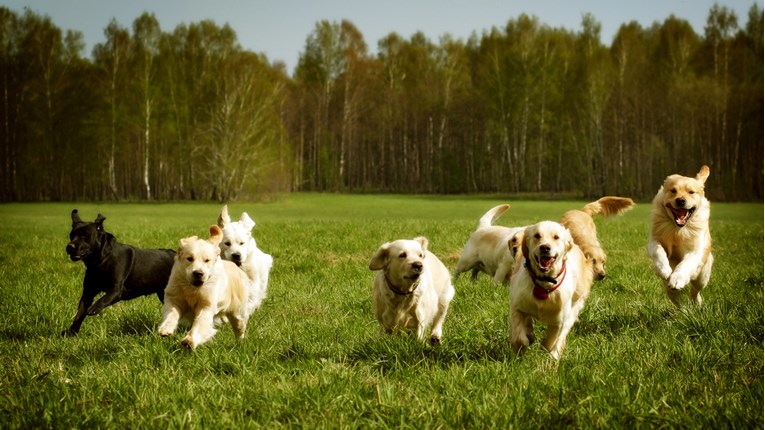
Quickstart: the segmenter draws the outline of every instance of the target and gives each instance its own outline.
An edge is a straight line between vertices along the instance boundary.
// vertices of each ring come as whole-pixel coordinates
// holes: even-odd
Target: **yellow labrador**
[[[477,228],[471,235],[465,245],[454,272],[455,280],[461,273],[471,270],[472,274],[471,278],[475,280],[479,272],[483,272],[493,277],[494,282],[504,283],[512,272],[516,257],[520,252],[520,243],[516,234],[523,230],[523,226],[514,228],[492,225],[510,207],[507,203],[492,208],[481,217]]]
[[[597,237],[597,232],[593,217],[599,214],[604,218],[608,218],[614,215],[620,215],[632,208],[635,203],[629,198],[607,196],[587,204],[580,210],[572,210],[564,213],[559,222],[570,231],[574,241],[581,249],[590,265],[596,279],[603,279],[606,275],[605,265],[606,261],[606,255]]]
[[[187,335],[182,341],[182,345],[192,349],[209,340],[215,335],[214,319],[225,317],[231,325],[237,338],[244,337],[249,316],[248,309],[248,293],[252,287],[246,274],[233,263],[221,259],[219,244],[222,238],[221,228],[213,224],[210,228],[210,239],[204,240],[194,236],[180,240],[180,244],[165,292],[165,298],[162,311],[163,319],[158,329],[160,336],[168,336],[174,333],[180,320],[191,321],[191,327]]]
[[[676,174],[667,177],[652,202],[650,239],[646,249],[652,260],[654,272],[661,278],[668,296],[676,306],[680,306],[682,291],[687,284],[691,283],[690,300],[692,304],[701,304],[703,300],[700,293],[708,284],[714,259],[711,252],[712,242],[709,226],[710,210],[710,203],[705,197],[704,186],[709,174],[709,166],[703,165],[695,177],[687,177]]]
[[[550,221],[544,221],[525,228],[522,246],[523,258],[519,258],[510,281],[510,306],[509,321],[511,345],[517,352],[523,352],[535,339],[533,331],[533,319],[538,320],[547,326],[547,333],[541,344],[555,359],[559,358],[565,346],[566,339],[588,297],[593,279],[593,275],[580,248],[575,244],[568,230],[560,224]]]
[[[386,333],[398,331],[414,332],[421,341],[425,340],[427,327],[431,327],[430,341],[434,344],[440,344],[442,336],[442,328],[447,311],[455,292],[451,282],[449,271],[439,259],[427,249],[428,241],[425,237],[418,237],[412,240],[398,240],[381,245],[372,258],[369,265],[370,270],[379,271],[374,279],[372,294],[374,313]]]

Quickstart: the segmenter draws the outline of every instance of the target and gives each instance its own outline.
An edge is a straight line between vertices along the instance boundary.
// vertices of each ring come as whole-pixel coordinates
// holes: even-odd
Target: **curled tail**
[[[585,205],[582,211],[592,216],[600,214],[605,218],[615,215],[620,215],[629,210],[634,206],[633,200],[629,198],[619,197],[608,196],[600,198],[599,200]]]
[[[492,226],[495,221],[510,208],[510,204],[503,204],[494,207],[485,213],[479,220],[478,228],[483,228],[487,227]]]

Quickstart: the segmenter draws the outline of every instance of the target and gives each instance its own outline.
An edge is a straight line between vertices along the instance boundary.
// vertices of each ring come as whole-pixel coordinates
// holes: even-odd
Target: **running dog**
[[[421,341],[425,340],[427,327],[431,326],[430,344],[441,344],[442,328],[447,311],[455,292],[451,282],[449,271],[436,256],[427,250],[428,240],[422,236],[411,240],[398,240],[381,245],[370,260],[369,269],[378,272],[374,279],[372,294],[374,313],[386,333],[398,331],[414,332]]]
[[[223,237],[220,246],[223,259],[233,262],[246,273],[252,284],[252,288],[248,296],[249,314],[260,306],[266,296],[269,273],[273,263],[273,258],[259,249],[252,235],[252,229],[256,225],[246,212],[242,213],[239,221],[233,223],[228,213],[227,205],[224,205],[216,223],[222,230]]]
[[[165,292],[165,302],[162,309],[163,319],[158,328],[159,335],[165,337],[174,334],[180,320],[191,321],[191,328],[180,343],[191,350],[210,340],[217,331],[214,326],[215,319],[226,320],[230,323],[236,337],[240,340],[244,337],[249,316],[248,309],[248,295],[252,285],[246,274],[232,262],[221,259],[219,245],[222,239],[222,233],[218,225],[211,225],[210,236],[206,241],[195,236],[181,239],[180,244]]]
[[[103,309],[120,301],[156,293],[161,302],[164,296],[164,292],[173,264],[175,252],[167,249],[142,249],[129,245],[119,243],[114,235],[105,231],[103,225],[106,218],[99,213],[94,222],[81,221],[77,208],[71,212],[72,225],[69,242],[66,247],[66,251],[72,261],[82,261],[86,267],[83,285],[83,290],[74,319],[70,327],[62,332],[63,337],[77,335],[86,316],[98,315]],[[93,304],[95,297],[103,291],[104,295]]]
[[[557,222],[544,221],[526,228],[522,244],[523,258],[518,260],[510,282],[510,308],[509,317],[510,337],[512,348],[521,354],[534,340],[533,319],[538,320],[547,326],[547,333],[541,344],[555,359],[559,359],[565,346],[567,337],[578,317],[590,292],[593,276],[592,270],[588,266],[584,255],[571,236],[567,229]]]
[[[688,177],[675,174],[667,177],[652,202],[651,227],[647,251],[653,263],[653,270],[663,282],[666,293],[672,302],[679,307],[682,290],[690,283],[690,303],[700,305],[703,301],[701,291],[708,285],[714,259],[712,253],[712,242],[709,225],[710,211],[710,203],[705,196],[705,183],[710,173],[708,166],[703,165],[695,177]]]
[[[564,213],[559,222],[570,231],[574,241],[581,249],[590,265],[596,279],[603,279],[606,275],[605,265],[606,261],[606,255],[597,237],[597,232],[593,217],[599,214],[606,219],[614,215],[620,215],[634,207],[634,202],[629,198],[607,196],[586,205],[580,210],[572,210]]]
[[[478,227],[471,235],[464,247],[454,273],[455,280],[462,272],[472,271],[471,279],[475,280],[479,272],[484,272],[491,276],[495,282],[502,283],[506,282],[513,269],[516,258],[520,251],[520,245],[519,238],[516,234],[523,231],[524,227],[517,227],[513,228],[493,225],[496,220],[510,208],[509,204],[502,204],[492,208],[479,219]]]

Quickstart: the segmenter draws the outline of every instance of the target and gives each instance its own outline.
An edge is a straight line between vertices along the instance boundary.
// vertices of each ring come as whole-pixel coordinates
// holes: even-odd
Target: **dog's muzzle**
[[[73,261],[78,261],[82,259],[84,255],[84,253],[78,251],[78,249],[73,243],[69,243],[66,247],[66,252],[69,256],[72,262]]]
[[[201,271],[193,271],[191,275],[191,284],[196,287],[201,287],[204,283],[204,273]]]

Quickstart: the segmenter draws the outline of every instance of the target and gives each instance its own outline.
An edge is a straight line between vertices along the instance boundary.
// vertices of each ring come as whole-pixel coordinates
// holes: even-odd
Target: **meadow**
[[[442,346],[423,345],[412,336],[384,336],[372,313],[370,257],[382,242],[424,235],[430,240],[430,249],[452,270],[479,217],[492,206],[508,201],[512,207],[497,223],[512,226],[559,218],[564,211],[584,206],[584,201],[518,201],[497,196],[353,196],[329,194],[292,194],[268,203],[229,202],[232,219],[246,210],[257,223],[254,233],[260,248],[274,257],[267,300],[251,319],[246,338],[237,342],[229,326],[221,329],[212,341],[190,352],[179,345],[184,332],[163,339],[156,334],[161,305],[155,297],[145,297],[111,306],[100,315],[86,319],[78,336],[62,339],[59,333],[71,323],[81,291],[84,264],[69,262],[65,252],[73,208],[78,208],[83,220],[93,220],[99,212],[106,216],[105,227],[122,242],[144,247],[177,248],[179,238],[195,235],[206,237],[208,226],[216,221],[221,205],[209,203],[62,203],[0,204],[0,428],[416,428],[763,428],[763,205],[759,203],[712,203],[712,230],[715,264],[703,307],[674,309],[652,272],[646,251],[649,205],[643,202],[622,217],[596,221],[601,242],[609,257],[607,278],[596,283],[560,361],[552,360],[537,342],[520,358],[510,350],[507,333],[508,291],[482,274],[475,283],[465,274],[454,282],[457,292],[445,322]]]

